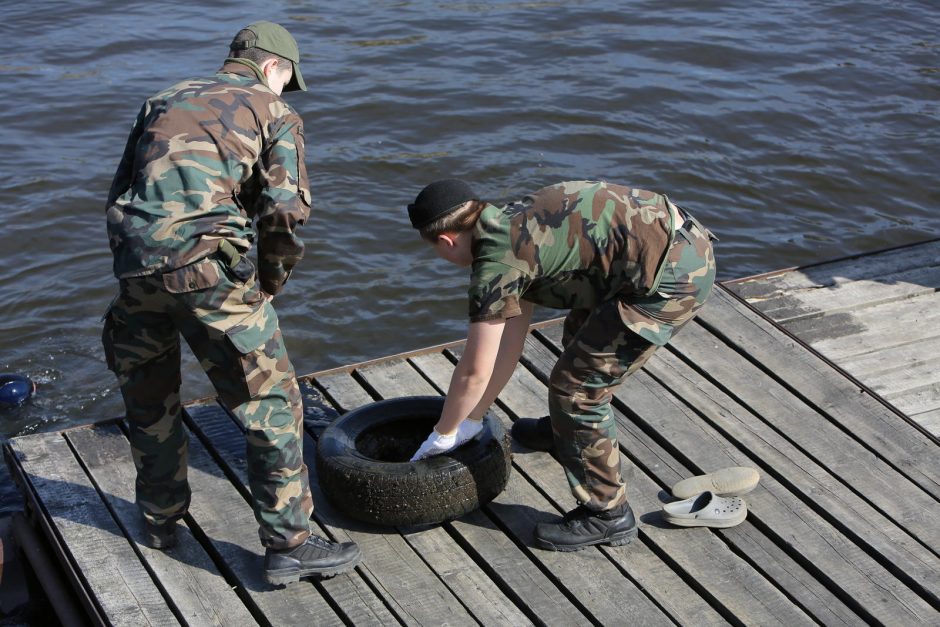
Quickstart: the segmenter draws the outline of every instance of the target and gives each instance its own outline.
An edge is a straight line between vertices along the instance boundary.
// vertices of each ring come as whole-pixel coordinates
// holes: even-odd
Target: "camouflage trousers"
[[[285,548],[301,543],[310,534],[309,519],[314,508],[302,452],[302,402],[299,388],[280,332],[276,313],[257,285],[252,265],[246,258],[234,269],[210,256],[169,273],[120,280],[120,293],[106,314],[102,339],[109,368],[117,374],[125,404],[133,458],[137,469],[136,492],[138,506],[147,520],[158,524],[179,519],[187,512],[191,493],[187,478],[187,434],[182,423],[180,400],[180,333],[186,340],[223,401],[247,430],[247,460],[249,484],[262,545],[273,548]]]
[[[656,295],[642,299],[612,298],[592,310],[573,309],[564,321],[563,351],[550,376],[549,403],[556,455],[563,466],[574,497],[588,508],[598,511],[620,506],[626,499],[626,488],[622,477],[616,423],[611,406],[613,389],[626,377],[638,370],[668,338],[691,320],[705,302],[714,284],[715,266],[710,232],[688,221],[676,234],[668,252],[661,283]]]

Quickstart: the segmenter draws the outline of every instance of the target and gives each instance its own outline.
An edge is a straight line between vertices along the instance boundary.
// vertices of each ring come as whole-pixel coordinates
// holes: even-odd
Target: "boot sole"
[[[738,525],[746,519],[747,511],[745,508],[741,514],[733,518],[724,519],[692,518],[674,518],[664,514],[663,519],[667,522],[673,525],[685,527],[697,527],[728,528]]]
[[[628,545],[638,534],[638,527],[636,526],[628,530],[615,534],[608,538],[601,538],[596,540],[586,541],[578,544],[562,545],[557,545],[537,537],[535,539],[536,546],[543,549],[561,552],[570,552],[579,551],[591,546],[601,545],[618,546]]]
[[[291,568],[265,571],[263,577],[266,582],[272,585],[278,586],[296,582],[303,578],[314,576],[321,579],[331,577],[346,572],[355,568],[361,562],[361,556],[353,562],[333,567],[323,568],[309,568],[305,569],[297,568]]]
[[[756,469],[744,467],[733,467],[722,469],[711,473],[682,480],[675,484],[672,489],[673,496],[682,499],[686,499],[706,491],[710,491],[719,496],[736,496],[746,494],[753,490],[758,484],[760,476]]]

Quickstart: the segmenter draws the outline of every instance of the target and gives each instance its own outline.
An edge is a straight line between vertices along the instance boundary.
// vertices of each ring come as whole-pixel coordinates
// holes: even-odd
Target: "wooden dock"
[[[864,255],[732,281],[724,284],[749,303],[894,405],[936,436],[940,436],[940,238],[875,254]]]
[[[146,548],[133,494],[134,469],[120,421],[110,421],[60,432],[22,436],[9,441],[6,453],[38,527],[42,529],[77,595],[85,619],[98,624],[285,625],[523,625],[669,625],[940,624],[940,446],[935,438],[722,287],[700,316],[618,390],[616,405],[630,501],[641,521],[640,536],[630,545],[554,554],[533,547],[533,526],[575,506],[559,464],[548,454],[515,449],[508,488],[492,503],[455,521],[427,528],[387,528],[360,524],[338,513],[318,490],[315,473],[316,437],[336,415],[379,398],[441,393],[446,387],[462,345],[458,343],[305,377],[306,462],[313,474],[316,531],[332,538],[359,542],[365,559],[353,573],[274,589],[261,582],[261,548],[248,499],[242,430],[222,406],[207,400],[184,408],[191,439],[190,479],[194,495],[178,547],[165,553]],[[731,529],[673,528],[659,516],[670,486],[682,478],[731,465],[754,466],[763,474],[760,486],[745,498],[750,509],[745,523]],[[547,413],[546,379],[559,350],[560,323],[537,324],[528,337],[523,360],[494,411],[505,422]]]

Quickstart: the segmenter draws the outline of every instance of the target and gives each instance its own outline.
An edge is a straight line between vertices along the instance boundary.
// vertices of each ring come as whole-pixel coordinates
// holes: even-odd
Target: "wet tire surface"
[[[439,417],[444,403],[444,397],[416,396],[384,400],[361,407],[346,414],[325,429],[318,442],[317,467],[320,485],[330,502],[346,514],[358,520],[384,525],[407,525],[436,523],[456,518],[494,499],[505,486],[511,469],[510,440],[500,420],[488,414],[484,419],[484,428],[476,438],[449,453],[412,463],[407,461],[428,435]]]

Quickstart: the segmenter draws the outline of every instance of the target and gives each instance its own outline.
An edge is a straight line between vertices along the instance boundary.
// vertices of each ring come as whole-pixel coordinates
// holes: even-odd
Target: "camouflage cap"
[[[255,39],[242,42],[233,42],[231,46],[232,50],[241,49],[257,48],[283,57],[291,61],[292,67],[292,76],[289,82],[284,86],[284,91],[308,90],[299,68],[299,49],[293,36],[281,25],[267,21],[259,21],[246,26],[244,30],[250,30],[256,35]]]
[[[468,183],[458,179],[446,179],[433,182],[425,187],[417,196],[414,203],[408,205],[408,212],[410,220],[414,228],[419,229],[446,215],[468,201],[479,199]]]

